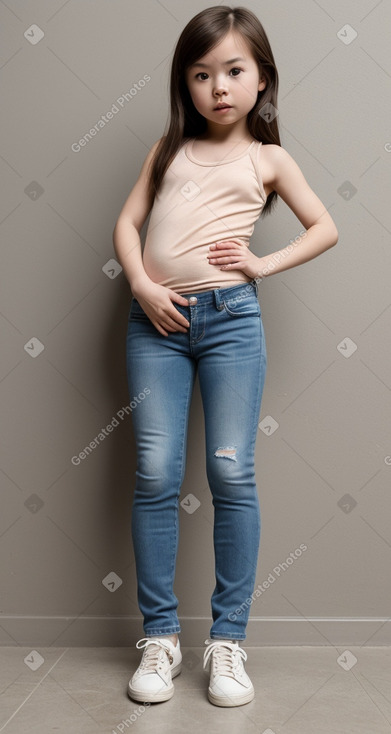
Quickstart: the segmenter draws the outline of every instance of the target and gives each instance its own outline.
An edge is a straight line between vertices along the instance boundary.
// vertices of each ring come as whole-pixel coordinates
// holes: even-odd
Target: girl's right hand
[[[173,302],[183,306],[189,306],[188,300],[173,290],[149,280],[149,282],[143,282],[142,284],[132,288],[133,294],[152,323],[159,332],[165,336],[168,336],[168,332],[180,331],[186,333],[190,324],[186,318],[175,307]]]

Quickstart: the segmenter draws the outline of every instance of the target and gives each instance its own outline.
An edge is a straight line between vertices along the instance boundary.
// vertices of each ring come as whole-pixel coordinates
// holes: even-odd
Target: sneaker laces
[[[204,660],[203,667],[206,668],[209,658],[213,652],[213,668],[215,674],[235,678],[235,673],[239,672],[242,668],[242,660],[247,661],[247,653],[239,646],[237,642],[233,643],[228,641],[224,642],[220,641],[215,641],[208,644],[208,640],[204,641],[208,646],[204,654]]]
[[[173,658],[170,649],[159,640],[154,641],[149,638],[143,638],[136,643],[136,647],[139,649],[144,648],[143,656],[139,668],[148,672],[156,672],[156,669],[162,661],[161,656],[161,650],[167,653],[171,665]]]

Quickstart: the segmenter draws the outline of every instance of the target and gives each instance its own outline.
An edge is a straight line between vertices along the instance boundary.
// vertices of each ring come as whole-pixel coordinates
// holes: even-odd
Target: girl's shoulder
[[[267,178],[271,181],[285,174],[293,169],[298,167],[296,162],[286,149],[279,145],[270,143],[260,146],[260,161],[266,173],[267,168]]]
[[[261,146],[262,152],[263,157],[268,160],[272,164],[279,165],[283,165],[293,160],[292,156],[288,152],[286,149],[279,145],[270,143],[266,143]]]
[[[270,143],[260,144],[257,140],[258,146],[254,148],[256,151],[256,162],[267,196],[276,187],[279,181],[288,180],[292,175],[296,176],[300,170],[298,166],[286,149],[279,145]]]

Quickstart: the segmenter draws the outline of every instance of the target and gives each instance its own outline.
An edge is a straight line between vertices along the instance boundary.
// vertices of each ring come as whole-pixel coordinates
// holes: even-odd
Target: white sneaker
[[[173,696],[174,692],[173,678],[181,672],[182,655],[180,649],[179,638],[176,647],[168,637],[159,637],[154,636],[140,639],[136,644],[137,649],[144,648],[141,663],[129,682],[128,687],[128,695],[135,700],[145,702],[159,702],[168,700]]]
[[[251,701],[255,695],[252,683],[244,668],[243,661],[247,661],[247,654],[239,645],[237,641],[233,642],[229,640],[214,640],[208,639],[204,641],[208,646],[204,653],[203,666],[205,670],[210,661],[210,681],[208,691],[208,698],[210,702],[218,706],[228,707],[242,705]]]

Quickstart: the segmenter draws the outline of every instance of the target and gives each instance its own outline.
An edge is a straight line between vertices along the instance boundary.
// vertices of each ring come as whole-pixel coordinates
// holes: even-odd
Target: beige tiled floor
[[[205,734],[356,734],[391,734],[391,648],[377,647],[350,648],[340,661],[334,647],[281,647],[247,648],[248,659],[246,669],[254,684],[256,695],[251,703],[237,708],[220,708],[209,703],[206,694],[208,675],[202,668],[203,648],[182,648],[183,666],[181,674],[174,679],[175,695],[170,701],[149,706],[145,710],[126,696],[127,683],[141,658],[141,651],[131,648],[44,648],[34,651],[30,648],[4,647],[0,649],[0,732],[7,734],[94,734],[101,732],[119,734],[132,731],[166,734],[190,734],[201,731]]]

